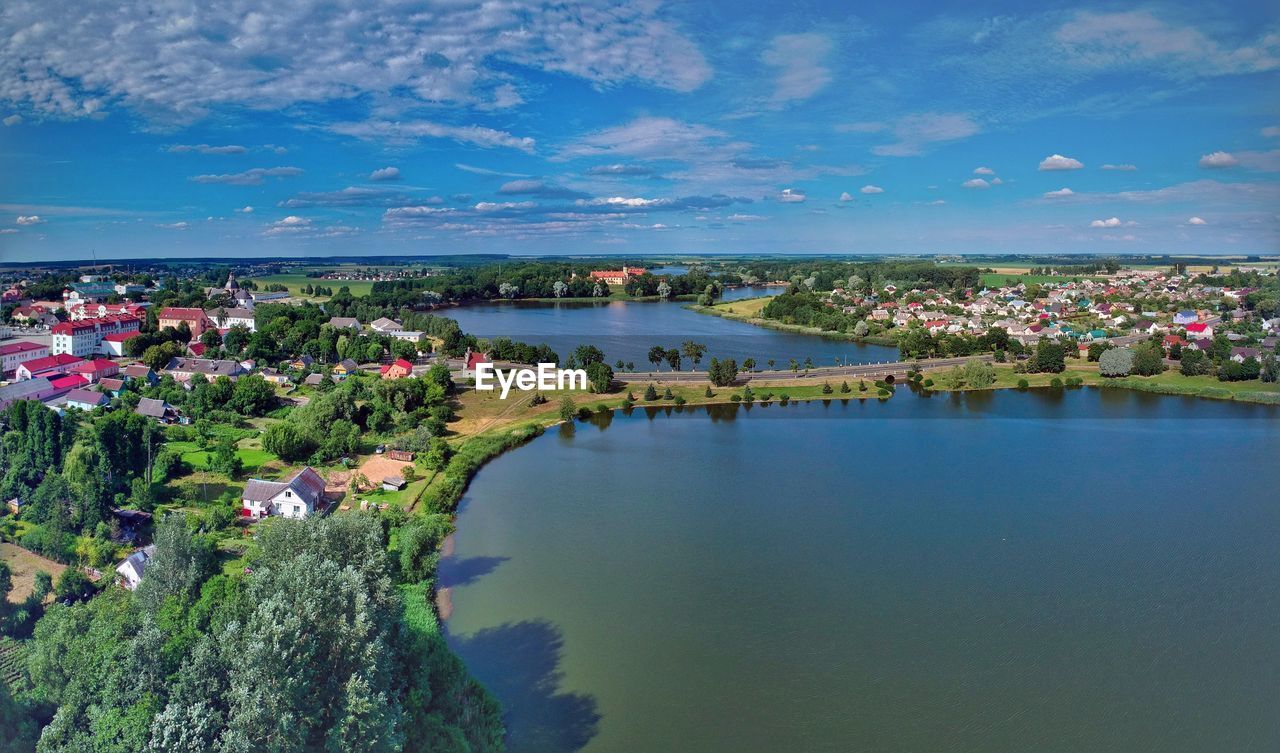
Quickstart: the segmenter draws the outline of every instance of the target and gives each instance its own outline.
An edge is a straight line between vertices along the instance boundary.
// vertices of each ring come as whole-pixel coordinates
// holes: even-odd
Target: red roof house
[[[393,362],[382,366],[380,372],[382,379],[398,379],[407,377],[412,374],[412,364],[404,359],[397,359]]]
[[[70,367],[69,372],[84,375],[91,383],[103,378],[116,376],[120,371],[119,365],[112,361],[104,358],[99,358],[89,361],[83,361]]]
[[[73,364],[81,363],[81,359],[69,354],[58,354],[21,363],[16,370],[16,377],[19,381],[44,376],[52,377],[66,374]]]

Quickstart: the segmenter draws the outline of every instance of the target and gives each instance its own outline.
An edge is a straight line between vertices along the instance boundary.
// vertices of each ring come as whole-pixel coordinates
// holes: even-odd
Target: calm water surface
[[[643,409],[548,434],[498,459],[480,473],[461,505],[455,553],[441,564],[441,582],[451,588],[450,642],[507,708],[512,751],[679,752],[875,751],[879,753],[1243,753],[1280,751],[1280,414],[1276,409],[1108,390],[918,396],[902,391],[892,400],[649,414]]]
[[[848,363],[898,361],[898,349],[772,330],[690,311],[680,302],[634,302],[616,301],[603,303],[581,302],[512,302],[477,304],[448,309],[446,315],[457,320],[466,332],[482,337],[504,336],[532,343],[546,343],[566,358],[578,344],[592,344],[603,349],[610,365],[619,359],[636,363],[637,369],[648,370],[647,352],[652,346],[679,347],[682,342],[691,339],[709,346],[706,358],[755,358],[759,368],[767,368],[767,360],[774,359],[778,368],[786,368],[790,360],[811,358],[816,366],[833,366],[837,357]],[[779,288],[735,288],[727,300],[778,293]]]

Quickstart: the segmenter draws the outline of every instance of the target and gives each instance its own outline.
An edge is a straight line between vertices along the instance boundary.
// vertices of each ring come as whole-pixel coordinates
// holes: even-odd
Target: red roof
[[[47,350],[49,346],[31,342],[23,341],[0,346],[0,355],[12,355],[16,353],[28,352],[42,349]]]
[[[36,359],[22,363],[19,367],[25,367],[28,371],[33,373],[66,366],[81,362],[82,359],[76,357],[69,354],[59,354]]]
[[[91,361],[86,361],[71,367],[71,370],[77,373],[94,373],[118,371],[119,367],[116,363],[108,359],[102,358],[98,358]]]
[[[75,389],[89,384],[88,380],[82,376],[74,374],[50,379],[50,383],[52,387],[59,390],[66,389]]]
[[[412,364],[406,360],[401,358],[402,359],[396,359],[393,363],[382,366],[380,370],[380,374],[386,374],[392,367],[399,367],[408,372],[412,372]]]
[[[55,334],[73,334],[79,331],[92,331],[97,328],[93,321],[81,321],[71,322],[69,321],[60,323],[52,328],[51,332]]]
[[[198,357],[204,354],[206,347],[204,343],[197,341],[188,344],[188,350],[194,355]]]
[[[193,308],[167,307],[160,312],[157,319],[175,319],[191,321],[200,321],[208,317],[203,309]]]
[[[945,327],[950,323],[946,320],[931,320],[926,322],[926,328]]]
[[[491,361],[485,354],[477,352],[471,352],[468,357],[466,365],[466,369],[474,369],[475,365],[479,363],[486,363]]]
[[[1189,332],[1205,332],[1210,326],[1206,323],[1195,323],[1186,325],[1186,330]]]

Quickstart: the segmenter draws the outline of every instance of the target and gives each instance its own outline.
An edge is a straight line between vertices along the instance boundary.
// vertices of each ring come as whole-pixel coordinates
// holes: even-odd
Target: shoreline
[[[892,337],[876,336],[858,337],[850,334],[799,325],[793,325],[762,318],[744,315],[729,311],[716,310],[717,304],[710,306],[703,306],[695,304],[690,304],[683,307],[693,312],[736,321],[767,329],[819,337],[826,339],[863,345],[873,345],[891,347],[898,347],[898,341]],[[735,303],[752,300],[748,298],[730,302]]]

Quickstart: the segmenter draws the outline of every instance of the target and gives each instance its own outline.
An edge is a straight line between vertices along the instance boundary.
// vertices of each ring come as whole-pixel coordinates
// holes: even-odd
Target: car
[[[375,449],[375,454],[380,454],[384,453],[386,449],[385,445],[378,445]]]

